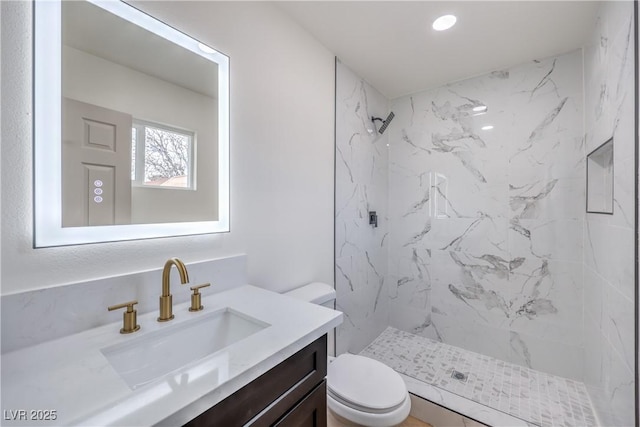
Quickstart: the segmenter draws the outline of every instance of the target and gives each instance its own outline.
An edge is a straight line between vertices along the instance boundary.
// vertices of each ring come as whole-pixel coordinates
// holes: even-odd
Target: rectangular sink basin
[[[230,308],[225,308],[197,318],[183,322],[143,335],[136,339],[101,349],[103,354],[115,370],[132,389],[139,387],[219,351],[270,326],[266,323]]]

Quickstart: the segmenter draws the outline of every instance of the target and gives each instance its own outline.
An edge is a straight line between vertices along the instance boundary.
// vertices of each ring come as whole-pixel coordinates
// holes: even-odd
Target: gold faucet
[[[184,284],[189,282],[188,272],[183,262],[177,258],[171,258],[165,263],[162,276],[162,293],[160,297],[160,315],[157,320],[160,322],[168,321],[174,318],[172,311],[172,296],[170,293],[170,277],[171,267],[175,265],[180,275],[181,283]]]

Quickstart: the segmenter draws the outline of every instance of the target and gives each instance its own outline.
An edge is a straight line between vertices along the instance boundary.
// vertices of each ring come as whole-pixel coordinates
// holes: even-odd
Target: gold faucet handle
[[[111,311],[119,309],[126,308],[126,310],[123,314],[123,328],[119,330],[121,334],[126,334],[134,332],[140,329],[140,325],[137,324],[137,311],[132,307],[139,303],[136,299],[125,303],[114,305],[108,307],[108,311]]]
[[[209,287],[211,283],[205,283],[205,284],[189,287],[194,292],[191,296],[191,306],[188,311],[199,311],[203,309],[201,302],[201,298],[200,289],[202,288]]]
[[[203,288],[208,287],[212,284],[209,283],[206,283],[204,284],[190,287],[191,290],[195,292],[193,293],[199,293],[199,289]]]
[[[133,309],[134,305],[138,304],[138,300],[135,300],[111,306],[108,307],[108,311],[111,311],[127,307],[127,312],[135,311]]]

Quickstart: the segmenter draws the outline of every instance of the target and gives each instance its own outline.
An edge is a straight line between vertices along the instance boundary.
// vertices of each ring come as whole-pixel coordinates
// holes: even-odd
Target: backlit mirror
[[[122,2],[110,1],[47,2],[35,2],[34,115],[34,176],[35,246],[40,247],[229,231],[229,58],[214,49]]]

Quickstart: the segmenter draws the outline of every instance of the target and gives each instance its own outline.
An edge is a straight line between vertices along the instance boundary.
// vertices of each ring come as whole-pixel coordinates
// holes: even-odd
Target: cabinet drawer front
[[[326,400],[327,396],[326,389],[326,379],[322,383],[303,400],[299,403],[287,414],[279,421],[275,425],[275,427],[327,427],[327,413]]]
[[[270,426],[322,381],[326,375],[327,369],[327,339],[326,334],[270,370],[185,425],[190,427],[211,426],[229,427],[242,426],[248,423],[253,427]]]

